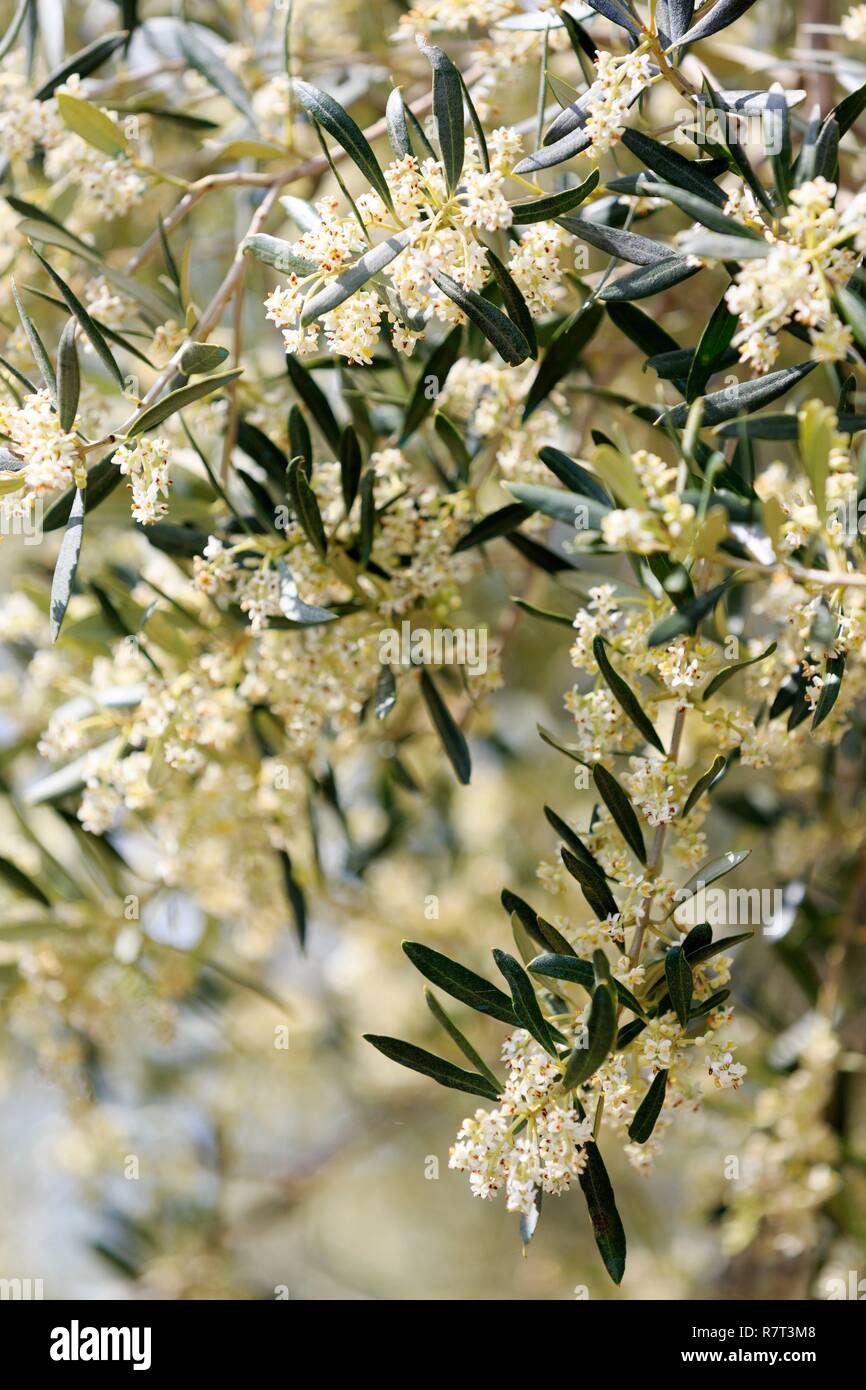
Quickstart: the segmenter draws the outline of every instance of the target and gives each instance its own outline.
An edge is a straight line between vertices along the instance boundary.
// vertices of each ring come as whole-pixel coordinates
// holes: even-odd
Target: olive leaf
[[[664,755],[666,751],[663,744],[652,723],[646,715],[638,698],[627,683],[616,671],[608,657],[604,638],[598,635],[593,641],[593,653],[602,676],[615,699],[646,741]]]
[[[650,1138],[661,1110],[664,1104],[668,1074],[667,1070],[662,1069],[657,1073],[636,1112],[628,1131],[629,1137],[634,1142],[644,1144]]]
[[[450,276],[438,270],[431,270],[431,278],[438,288],[462,310],[470,321],[476,325],[506,363],[512,366],[519,365],[531,355],[531,346],[523,333],[509,317],[475,291],[466,289]]]
[[[513,1027],[517,1026],[518,1018],[510,999],[504,992],[479,975],[439,952],[420,943],[405,941],[401,945],[405,954],[419,972],[434,985],[452,997],[481,1013]]]
[[[368,140],[354,120],[333,97],[309,83],[294,78],[292,85],[293,92],[306,113],[338,142],[382,199],[388,209],[394,211],[390,190]]]
[[[471,759],[465,736],[453,718],[429,673],[423,669],[420,678],[421,692],[434,726],[459,782],[465,785],[469,783],[471,778]]]
[[[593,779],[597,789],[624,839],[641,863],[646,864],[647,858],[644,840],[639,820],[630,799],[619,783],[603,765],[599,763],[593,767]]]
[[[558,1056],[555,1040],[550,1028],[543,1016],[531,980],[517,960],[504,951],[494,948],[493,956],[498,968],[506,980],[511,991],[514,1010],[520,1025],[528,1031],[546,1052],[554,1058]]]
[[[469,1072],[425,1050],[405,1041],[383,1035],[365,1034],[363,1038],[389,1059],[409,1069],[430,1077],[442,1086],[481,1096],[485,1099],[495,1101],[499,1099],[499,1091],[486,1077],[475,1072]]]
[[[673,1007],[681,1027],[687,1028],[694,985],[691,967],[682,947],[678,945],[669,949],[665,956],[665,976],[668,990]]]

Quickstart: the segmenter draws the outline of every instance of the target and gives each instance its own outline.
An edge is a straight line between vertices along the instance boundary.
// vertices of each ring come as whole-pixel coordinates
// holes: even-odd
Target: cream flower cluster
[[[265,300],[266,314],[281,330],[286,351],[303,355],[319,351],[321,331],[330,352],[369,366],[376,348],[383,319],[391,323],[392,341],[400,352],[411,354],[423,323],[432,318],[449,325],[464,321],[463,311],[434,283],[433,272],[444,272],[464,288],[480,292],[488,275],[487,249],[477,233],[510,228],[514,215],[505,194],[505,184],[522,151],[522,136],[511,127],[501,127],[488,137],[490,170],[484,170],[476,140],[467,139],[465,165],[459,187],[450,194],[441,163],[431,157],[420,161],[412,154],[394,161],[383,170],[398,219],[397,224],[377,192],[370,190],[355,201],[364,231],[355,218],[339,216],[339,201],[330,195],[315,204],[319,222],[290,246],[291,254],[312,267],[309,273],[295,272]],[[566,239],[562,229],[549,222],[526,227],[511,249],[509,266],[533,313],[547,312],[561,296],[564,271],[558,259]],[[316,294],[330,284],[369,247],[365,237],[377,231],[393,235],[409,230],[408,243],[382,271],[383,281],[393,294],[379,293],[368,284],[314,322],[301,323],[306,309]]]
[[[808,328],[813,360],[831,363],[844,357],[852,341],[851,329],[839,319],[832,304],[831,293],[847,284],[866,245],[866,195],[858,194],[841,210],[834,205],[838,187],[820,176],[791,191],[791,209],[781,220],[782,234],[777,238],[767,229],[764,235],[771,244],[767,257],[751,260],[740,270],[725,297],[729,310],[739,318],[739,329],[732,343],[739,348],[740,359],[759,373],[769,370],[779,355],[779,331],[790,319]]]
[[[138,438],[132,446],[122,445],[114,452],[114,461],[122,475],[129,478],[128,487],[132,493],[131,508],[133,519],[143,525],[152,524],[168,513],[167,500],[170,488],[169,467],[169,441],[163,438],[150,439]]]
[[[552,1094],[560,1081],[562,1069],[524,1030],[517,1030],[504,1043],[501,1056],[509,1065],[509,1074],[499,1106],[489,1111],[479,1108],[472,1117],[464,1119],[449,1155],[449,1167],[468,1172],[472,1194],[486,1199],[505,1187],[508,1210],[528,1214],[532,1211],[539,1191],[556,1195],[565,1191],[586,1165],[586,1144],[592,1141],[592,1124],[578,1115],[571,1095],[558,1099]]]
[[[586,157],[596,162],[618,142],[622,135],[630,105],[652,79],[649,54],[640,48],[622,57],[603,50],[598,52],[595,59],[596,77],[585,102],[587,114],[585,128],[591,137],[591,143],[585,152]]]
[[[23,464],[19,474],[21,486],[36,494],[68,486],[83,463],[81,444],[74,431],[67,432],[62,429],[48,390],[43,389],[25,397],[20,406],[0,402],[0,433],[8,438],[14,453],[20,456]]]

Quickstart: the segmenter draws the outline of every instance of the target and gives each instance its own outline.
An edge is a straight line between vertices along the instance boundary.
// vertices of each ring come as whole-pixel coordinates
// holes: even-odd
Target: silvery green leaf
[[[257,118],[247,89],[203,35],[201,25],[193,27],[185,24],[178,27],[178,35],[181,51],[191,66],[199,72],[211,86],[229,101],[253,126],[257,128]]]
[[[228,358],[228,350],[218,345],[201,342],[192,342],[185,347],[178,362],[178,370],[185,375],[205,374],[214,370]]]
[[[310,203],[294,195],[283,195],[279,201],[289,216],[296,224],[302,233],[315,230],[321,223],[321,219],[318,213]]]
[[[622,144],[661,180],[689,191],[722,207],[726,200],[726,195],[700,167],[696,162],[687,158],[671,145],[666,145],[641,131],[629,128],[623,131]]]
[[[627,230],[607,226],[576,217],[558,217],[559,224],[577,238],[608,254],[637,265],[646,266],[655,265],[675,257],[676,253],[667,245]]]
[[[582,183],[574,187],[527,202],[512,205],[512,225],[527,225],[560,217],[575,207],[583,203],[599,182],[599,171],[594,169]]]
[[[19,0],[5,34],[0,42],[0,59],[4,58],[13,47],[26,17],[32,0]]]
[[[10,277],[10,284],[14,301],[20,320],[45,386],[56,403],[56,375],[49,356],[36,327],[24,307],[19,295],[14,278]]]
[[[767,258],[770,251],[770,244],[763,240],[752,240],[738,236],[724,235],[712,232],[690,231],[680,235],[677,240],[678,249],[687,256],[694,256],[709,260],[738,262],[747,260]]]
[[[465,122],[463,88],[460,75],[448,56],[437,46],[419,42],[421,51],[431,64],[433,76],[433,112],[436,122],[437,136],[449,190],[455,190],[463,170],[465,139],[464,134]]]
[[[816,362],[806,362],[794,367],[786,368],[705,396],[703,404],[702,425],[708,426],[722,423],[741,413],[756,410],[783,395],[815,368]],[[662,413],[659,419],[679,429],[685,425],[690,407],[684,404]]]
[[[638,190],[646,196],[662,198],[672,203],[692,219],[718,233],[751,240],[763,240],[756,232],[723,213],[714,203],[688,190],[666,182],[656,181],[647,177],[639,181]]]
[[[708,37],[728,27],[750,9],[756,0],[718,0],[718,3],[681,37],[681,43],[693,43],[700,39]]]
[[[85,490],[76,488],[69,518],[53,574],[50,599],[50,629],[52,642],[57,640],[70,598],[80,555],[83,533],[85,506]]]
[[[415,234],[415,228],[408,228],[367,251],[350,267],[337,278],[312,297],[305,307],[301,322],[303,326],[337,307],[364,285],[370,278],[379,273],[397,257],[412,241]]]
[[[665,260],[619,277],[605,286],[598,295],[599,300],[606,302],[631,301],[648,297],[671,287],[696,274],[700,267],[695,267],[684,257],[672,255]]]
[[[524,335],[506,314],[474,291],[466,289],[451,277],[437,270],[432,270],[431,277],[438,288],[452,300],[481,331],[506,363],[517,366],[531,355],[531,348]]]
[[[328,609],[305,603],[300,597],[295,579],[285,563],[281,562],[278,567],[280,576],[279,603],[280,609],[284,617],[301,627],[313,626],[335,621],[339,616]]]
[[[211,377],[198,382],[189,384],[169,393],[144,410],[134,421],[128,431],[128,437],[133,437],[153,428],[174,413],[185,408],[194,402],[220,389],[238,377],[242,373],[242,368],[235,368],[216,377]]]
[[[368,140],[354,120],[333,97],[311,84],[295,79],[293,83],[293,90],[306,114],[333,137],[361,171],[389,209],[394,210],[390,190]]]
[[[412,154],[412,150],[406,118],[404,103],[400,89],[395,87],[389,95],[386,107],[385,117],[389,140],[396,160],[400,160]]]
[[[57,392],[58,404],[58,413],[61,429],[68,434],[72,429],[77,411],[80,391],[80,374],[76,338],[76,320],[70,319],[62,332],[58,348]]]
[[[262,262],[285,274],[294,274],[304,278],[318,271],[317,264],[296,255],[292,249],[292,244],[282,239],[263,233],[258,233],[244,238],[243,249]]]
[[[585,519],[587,529],[600,530],[603,517],[612,507],[601,503],[594,498],[542,485],[513,483],[507,485],[508,489],[522,506],[532,512],[539,512],[574,527],[578,518]]]

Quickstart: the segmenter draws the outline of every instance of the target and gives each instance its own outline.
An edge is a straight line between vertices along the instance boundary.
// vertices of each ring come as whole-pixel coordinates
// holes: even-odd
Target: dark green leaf
[[[646,850],[640,823],[630,799],[612,774],[601,764],[596,764],[593,770],[593,778],[598,791],[623,837],[641,863],[647,864]]]
[[[289,497],[301,526],[307,538],[320,557],[324,558],[327,552],[327,539],[316,496],[298,460],[293,460],[289,470],[287,482]]]
[[[56,378],[53,365],[36,327],[25,310],[17,289],[14,278],[9,278],[13,297],[20,320],[31,349],[35,361],[38,367],[44,383],[52,397],[56,402]]]
[[[724,755],[717,755],[711,766],[695,783],[691,789],[684,805],[681,815],[684,817],[688,815],[702,795],[713,787],[722,777],[727,769],[728,764],[727,759]]]
[[[438,141],[449,190],[453,192],[459,182],[464,162],[464,129],[463,88],[460,75],[454,65],[441,48],[422,41],[419,46],[431,65],[433,76],[433,88],[432,101]]]
[[[341,487],[346,513],[348,514],[358,493],[362,467],[361,447],[356,432],[352,426],[348,426],[344,429],[341,439],[340,457]]]
[[[724,668],[715,675],[707,685],[702,694],[702,699],[706,700],[726,683],[738,672],[765,659],[776,651],[776,642],[774,641],[759,655],[732,664]]]
[[[554,1058],[558,1056],[555,1040],[548,1025],[541,1012],[533,985],[527,973],[515,958],[503,951],[494,948],[493,956],[497,966],[510,987],[515,1014],[521,1026],[529,1032],[546,1052]]]
[[[33,253],[45,269],[65,300],[70,311],[89,340],[100,360],[121,388],[125,388],[125,379],[104,338],[88,311],[71,289],[31,244]]]
[[[500,1093],[502,1088],[496,1077],[461,1031],[456,1025],[429,989],[425,988],[424,993],[428,1007],[436,1020],[475,1069],[482,1076]]]
[[[154,428],[174,413],[185,408],[194,402],[214,393],[240,376],[243,369],[236,368],[214,377],[209,377],[198,382],[188,384],[169,393],[144,410],[133,422],[128,431],[128,437],[133,437]]]
[[[524,335],[504,313],[474,291],[465,289],[453,278],[437,270],[431,270],[431,277],[438,288],[452,300],[479,329],[506,363],[517,366],[531,355],[531,346]]]
[[[662,180],[719,206],[723,206],[727,196],[695,162],[686,158],[670,145],[665,145],[642,132],[634,129],[626,129],[621,137],[623,145]]]
[[[421,691],[430,716],[448,758],[459,781],[464,785],[469,783],[471,776],[471,761],[467,742],[463,733],[451,715],[432,678],[427,671],[422,671],[420,678]]]
[[[552,339],[530,387],[526,400],[523,416],[524,423],[539,405],[546,399],[558,383],[576,367],[581,354],[595,333],[603,316],[603,309],[596,303],[588,303],[578,310],[564,322]]]
[[[684,257],[672,255],[659,263],[627,274],[606,285],[600,292],[598,297],[602,302],[629,301],[645,298],[667,289],[696,274],[700,268],[694,266]]]
[[[401,446],[419,426],[433,407],[444,386],[449,373],[459,355],[462,336],[462,326],[456,325],[433,351],[419,373],[407,409],[400,441]]]
[[[484,978],[442,954],[420,943],[403,941],[402,949],[414,966],[428,980],[453,998],[477,1011],[512,1027],[518,1026],[518,1018],[507,995]]]
[[[643,1144],[650,1138],[664,1103],[668,1072],[662,1069],[655,1076],[633,1119],[628,1132],[629,1136],[634,1142]]]
[[[98,39],[79,51],[52,72],[34,93],[34,99],[44,101],[53,95],[57,88],[67,81],[74,73],[83,78],[93,72],[125,43],[127,36],[125,32],[116,32]]]
[[[613,984],[602,981],[594,989],[587,1026],[587,1046],[574,1048],[568,1059],[562,1081],[563,1090],[567,1092],[582,1084],[594,1074],[606,1059],[616,1039],[616,990]]]
[[[597,1246],[609,1275],[615,1284],[619,1285],[624,1277],[626,1257],[626,1237],[622,1222],[616,1206],[614,1192],[597,1144],[593,1142],[586,1145],[587,1162],[578,1179],[586,1200]]]
[[[484,1076],[457,1067],[453,1064],[407,1042],[386,1036],[365,1034],[364,1039],[370,1043],[391,1060],[433,1079],[443,1086],[481,1096],[485,1099],[495,1101],[499,1099],[499,1093]]]
[[[505,266],[488,247],[487,259],[501,294],[504,305],[509,317],[524,337],[529,346],[529,355],[533,358],[537,358],[538,346],[533,319],[520,290]]]
[[[617,672],[608,658],[604,639],[599,636],[593,640],[593,653],[603,678],[617,702],[647,742],[664,755],[666,750],[659,736],[644,711],[639,700],[627,683]]]
[[[505,506],[481,518],[463,535],[454,547],[454,553],[461,553],[512,531],[531,515],[530,511],[518,502]]]
[[[581,184],[528,202],[512,206],[512,225],[530,225],[538,222],[557,219],[584,202],[599,182],[599,171],[594,169]]]
[[[825,672],[811,727],[813,731],[819,727],[829,715],[837,700],[845,668],[846,657],[844,653],[839,653],[828,657],[826,661]]]
[[[303,403],[309,411],[335,456],[339,455],[341,431],[329,403],[310,372],[302,366],[292,354],[286,354],[286,366],[292,385]]]
[[[668,989],[673,1007],[681,1027],[687,1028],[693,991],[693,979],[691,966],[682,947],[678,945],[669,949],[665,957],[665,975]]]
[[[303,108],[310,117],[333,137],[361,171],[389,209],[394,211],[390,190],[370,145],[360,128],[337,101],[325,92],[308,83],[295,79],[293,83],[293,90]]]

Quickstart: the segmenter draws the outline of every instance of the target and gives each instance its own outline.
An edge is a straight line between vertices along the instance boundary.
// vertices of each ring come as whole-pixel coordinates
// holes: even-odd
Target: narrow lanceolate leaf
[[[583,465],[553,446],[544,446],[539,451],[539,458],[570,492],[589,497],[608,508],[613,505],[610,495],[597,477]]]
[[[579,883],[588,904],[600,921],[605,922],[608,917],[616,915],[619,910],[618,905],[609,888],[602,872],[597,866],[591,867],[568,849],[564,847],[560,851],[563,863],[570,874]]]
[[[813,731],[819,727],[829,715],[837,700],[845,668],[845,653],[840,653],[827,658],[823,680],[811,727]]]
[[[237,378],[242,373],[243,368],[236,368],[219,375],[211,377],[187,385],[169,393],[143,411],[133,422],[128,431],[128,437],[134,437],[155,427],[177,411],[182,410],[194,402],[213,393]]]
[[[495,1101],[499,1099],[499,1092],[486,1077],[463,1069],[425,1050],[405,1041],[382,1035],[365,1034],[363,1038],[392,1061],[431,1078],[444,1086]]]
[[[258,124],[250,97],[244,85],[236,75],[225,63],[213,47],[202,37],[201,33],[184,24],[178,28],[179,43],[184,56],[192,67],[201,74],[210,85],[230,102],[254,127]]]
[[[534,323],[522,293],[505,266],[493,252],[487,248],[487,259],[500,291],[507,314],[523,335],[528,343],[530,356],[537,359],[538,349]]]
[[[584,202],[599,182],[599,172],[596,168],[580,185],[527,202],[512,206],[512,225],[528,225],[561,217]]]
[[[730,851],[720,856],[713,857],[700,866],[680,888],[677,892],[676,899],[672,912],[703,889],[735,869],[751,854],[749,849],[739,851]]]
[[[293,83],[293,90],[301,106],[313,120],[333,137],[364,175],[389,209],[394,211],[390,190],[370,145],[360,128],[339,103],[325,92],[308,83],[295,79]]]
[[[123,45],[127,37],[126,32],[120,31],[103,36],[75,54],[52,72],[34,94],[36,100],[43,101],[49,98],[73,74],[85,77],[95,70]]]
[[[597,330],[603,316],[603,310],[597,303],[583,306],[566,320],[553,336],[528,392],[523,414],[524,423],[563,378],[577,366],[581,354]]]
[[[377,720],[384,720],[391,711],[396,703],[397,696],[396,679],[390,666],[383,665],[377,680],[374,698],[374,713]]]
[[[76,340],[76,326],[74,320],[70,320],[66,325],[61,336],[58,349],[57,392],[58,413],[61,429],[68,434],[72,430],[77,412],[80,390],[80,374]]]
[[[535,990],[527,973],[515,958],[500,950],[494,948],[493,953],[495,962],[509,985],[511,991],[514,1011],[520,1023],[553,1058],[558,1056],[553,1035],[541,1012]]]
[[[578,1179],[586,1200],[597,1246],[608,1273],[615,1284],[619,1285],[624,1277],[626,1257],[626,1238],[624,1228],[616,1206],[614,1192],[597,1144],[591,1141],[586,1147],[587,1162]]]
[[[518,1020],[509,996],[484,978],[444,955],[420,943],[403,941],[402,949],[414,966],[427,979],[439,989],[478,1012],[513,1027],[517,1026]]]
[[[471,761],[466,738],[449,711],[432,678],[427,671],[422,671],[420,679],[421,691],[430,716],[445,751],[459,781],[465,786],[469,783],[471,776]]]
[[[431,64],[433,76],[433,112],[436,123],[437,136],[449,190],[453,191],[459,182],[464,162],[464,125],[463,88],[459,73],[451,61],[440,47],[423,43],[420,48]]]
[[[604,638],[597,636],[593,642],[593,652],[603,678],[615,699],[646,741],[664,755],[666,750],[652,723],[646,715],[638,698],[627,683],[616,671],[608,657]]]
[[[126,386],[125,379],[101,332],[97,327],[91,315],[72,290],[41,255],[31,244],[31,250],[47,272],[62,295],[70,311],[89,340],[100,360],[123,390]]]
[[[616,1012],[617,996],[614,984],[600,981],[594,989],[587,1027],[587,1046],[574,1048],[568,1060],[562,1082],[563,1090],[569,1091],[580,1085],[595,1073],[605,1060],[614,1044],[617,1030]]]
[[[668,1072],[662,1069],[655,1076],[633,1119],[628,1132],[629,1136],[634,1142],[643,1144],[650,1138],[664,1103]]]
[[[265,233],[258,233],[246,237],[242,243],[243,251],[254,256],[259,261],[270,266],[284,274],[294,274],[300,277],[306,277],[316,272],[318,268],[316,264],[296,255],[292,249],[292,243]]]
[[[412,148],[407,124],[404,104],[400,88],[394,88],[389,95],[386,105],[385,117],[388,136],[396,159],[400,160],[412,154]]]
[[[308,370],[302,366],[292,354],[286,354],[286,366],[292,385],[303,403],[307,408],[329,445],[335,452],[334,456],[339,453],[341,434],[340,427],[326,398]]]
[[[646,298],[669,288],[693,276],[701,268],[693,266],[685,257],[673,255],[658,263],[619,277],[605,286],[600,292],[598,298],[604,302],[620,302]]]
[[[663,181],[688,191],[721,207],[726,202],[726,195],[702,169],[671,146],[666,145],[635,129],[626,129],[622,136],[622,144]]]
[[[551,808],[545,805],[544,812],[546,818],[551,827],[572,853],[590,869],[603,878],[607,877],[593,854],[587,848],[576,832]]]
[[[786,393],[816,367],[816,362],[806,362],[797,366],[783,369],[706,396],[703,405],[702,426],[709,426],[722,423],[741,413],[750,413],[775,400]],[[689,406],[684,404],[664,413],[659,421],[681,428],[687,421]]]
[[[532,514],[529,509],[518,503],[513,503],[505,506],[483,517],[466,532],[455,545],[453,553],[460,553],[470,549],[511,532]]]
[[[485,1077],[491,1086],[501,1092],[501,1085],[495,1076],[466,1037],[453,1021],[430,990],[425,988],[424,994],[427,1005],[436,1020],[471,1064],[477,1073]]]
[[[362,468],[362,453],[357,434],[352,426],[347,426],[342,435],[340,453],[341,488],[346,514],[350,511],[358,491]]]
[[[664,244],[633,232],[615,227],[610,227],[581,218],[563,216],[558,219],[561,226],[580,240],[609,255],[636,265],[652,266],[676,257],[676,253]]]
[[[124,152],[126,144],[123,132],[115,122],[100,109],[89,102],[65,93],[59,93],[56,99],[58,110],[66,126],[89,145],[112,158],[116,158]]]
[[[32,0],[18,0],[18,3],[10,21],[9,25],[0,42],[0,59],[4,58],[14,45],[27,15]]]
[[[307,538],[320,557],[324,558],[327,552],[327,539],[317,499],[299,460],[294,460],[290,468],[287,480],[288,493],[299,522]]]
[[[720,211],[717,205],[689,191],[677,187],[673,184],[645,179],[640,179],[640,192],[652,197],[664,198],[686,213],[688,217],[715,232],[740,238],[746,240],[759,240],[758,234]]]
[[[776,651],[776,642],[774,641],[761,653],[753,657],[732,664],[724,668],[715,675],[705,688],[702,695],[702,699],[706,700],[740,671],[765,659]]]
[[[88,470],[85,494],[86,512],[91,512],[105,500],[116,488],[122,480],[123,475],[114,463],[112,451]],[[43,532],[60,529],[68,523],[76,493],[76,488],[70,488],[57,499],[48,509],[43,518]]]
[[[685,1028],[688,1023],[694,984],[691,967],[680,945],[670,948],[665,957],[665,977],[673,1008],[681,1027]]]
[[[408,404],[400,441],[401,446],[420,425],[433,408],[437,399],[441,394],[450,371],[459,356],[462,337],[462,326],[456,325],[433,351],[427,361],[421,368]]]
[[[394,260],[411,242],[415,233],[413,228],[409,228],[388,238],[365,253],[350,267],[333,281],[312,297],[306,305],[300,323],[305,325],[336,308]]]
[[[9,278],[13,297],[20,320],[42,379],[52,397],[56,402],[56,375],[47,351],[35,325],[26,311],[20,298],[14,278]]]
[[[546,953],[532,959],[528,965],[529,971],[533,974],[575,983],[592,992],[595,987],[595,973],[590,962],[579,958],[573,954]],[[633,994],[617,980],[613,980],[619,1003],[640,1017],[644,1017],[644,1009]]]
[[[737,327],[738,317],[730,313],[724,295],[716,307],[702,334],[690,366],[685,395],[687,402],[691,402],[703,394],[712,375],[722,364]]]
[[[466,289],[450,276],[433,269],[431,277],[438,288],[452,300],[479,329],[506,363],[513,366],[518,365],[531,356],[531,347],[524,335],[509,317],[474,291]]]
[[[574,493],[541,485],[516,483],[508,485],[508,489],[526,509],[532,512],[540,512],[575,528],[597,530],[601,528],[602,516],[611,509],[610,503],[604,505],[591,498],[582,497]]]
[[[726,952],[754,936],[754,931],[746,931],[705,945],[688,953],[688,960],[693,967],[704,963],[715,956]]]
[[[681,813],[683,817],[688,815],[702,795],[710,790],[722,777],[727,769],[728,761],[724,755],[717,755],[711,766],[695,783],[689,793]]]
[[[57,640],[71,595],[82,543],[85,505],[85,490],[76,488],[70,514],[53,575],[50,599],[50,629],[52,642]]]
[[[631,801],[616,779],[602,764],[596,764],[593,770],[593,778],[597,789],[624,839],[641,863],[646,863],[647,856],[641,826]]]
[[[755,0],[719,0],[709,13],[703,16],[694,26],[681,36],[680,43],[690,43],[711,36],[732,24],[751,7]]]

